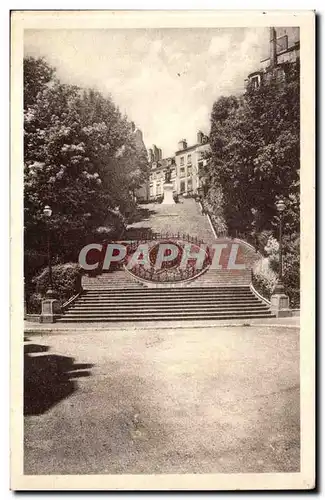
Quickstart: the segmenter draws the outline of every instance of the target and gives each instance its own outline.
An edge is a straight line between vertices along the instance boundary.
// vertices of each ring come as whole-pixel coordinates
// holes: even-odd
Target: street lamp
[[[284,286],[282,280],[283,276],[282,259],[282,223],[283,213],[286,207],[284,201],[281,199],[276,202],[276,208],[279,215],[279,278],[276,286],[274,292],[274,294],[283,294],[284,292]]]
[[[53,298],[54,295],[53,288],[52,273],[51,256],[50,233],[50,226],[48,223],[47,232],[47,241],[48,263],[48,289],[45,295],[49,298]],[[48,218],[49,220],[52,215],[52,210],[50,206],[46,205],[43,210],[43,212],[44,216]]]

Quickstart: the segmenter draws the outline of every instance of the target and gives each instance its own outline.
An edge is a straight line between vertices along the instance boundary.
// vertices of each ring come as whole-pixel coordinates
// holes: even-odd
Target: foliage
[[[79,290],[81,270],[78,264],[69,262],[71,263],[60,264],[52,267],[52,275],[53,287],[57,297],[62,304]],[[28,312],[40,313],[41,309],[41,301],[45,296],[48,289],[49,281],[48,268],[46,268],[33,278],[32,282],[34,286],[34,292],[31,294],[27,303]]]
[[[292,210],[290,223],[296,225],[299,218],[299,129],[300,123],[299,100],[299,66],[287,71],[287,83],[281,85],[274,81],[257,89],[251,89],[242,97],[222,97],[214,104],[211,117],[211,130],[210,137],[212,153],[209,165],[209,186],[220,185],[224,198],[224,213],[230,232],[234,230],[256,232],[274,228],[274,218],[276,214],[275,203],[278,197],[284,197],[285,201],[292,206]]]
[[[217,234],[224,234],[227,230],[227,228],[223,214],[223,197],[221,188],[218,186],[212,186],[207,193],[207,196],[202,199],[202,203],[203,209],[205,213],[209,214],[214,228]]]
[[[273,78],[256,89],[249,87],[243,96],[221,97],[214,103],[211,116],[211,130],[210,134],[211,156],[207,164],[205,175],[208,191],[206,199],[218,189],[222,192],[222,198],[212,205],[212,210],[221,210],[230,235],[246,234],[249,241],[252,237],[260,248],[264,246],[265,238],[271,235],[278,239],[277,231],[279,223],[275,205],[278,199],[282,198],[286,205],[283,223],[283,232],[284,236],[283,253],[288,262],[283,277],[286,286],[292,290],[297,286],[299,271],[299,253],[294,249],[299,243],[300,209],[300,180],[299,176],[300,160],[300,80],[299,61],[295,64],[287,64],[283,66],[286,76],[285,81],[280,82]],[[270,258],[270,264],[274,269],[278,269],[278,252]],[[290,235],[291,243],[286,244],[286,235]],[[294,275],[294,279],[289,277],[290,273]],[[289,266],[289,261],[295,263]]]
[[[133,192],[148,176],[149,168],[144,144],[136,140],[133,123],[123,116],[111,99],[92,89],[85,89],[61,83],[55,76],[55,71],[44,60],[27,57],[24,61],[24,205],[25,249],[29,252],[46,253],[48,232],[50,232],[53,254],[62,262],[76,260],[80,249],[88,242],[101,238],[99,228],[106,228],[106,236],[117,235],[124,230],[124,217],[135,208]],[[53,210],[52,217],[46,221],[42,210],[47,203]]]
[[[285,238],[284,242],[283,265],[283,280],[285,288],[285,291],[288,295],[290,299],[290,306],[297,309],[300,305],[300,238],[293,234]]]
[[[42,58],[26,57],[24,60],[24,64],[23,68],[24,74],[24,110],[26,110],[35,103],[36,100],[39,93],[46,88],[47,84],[51,81],[54,75],[54,69]]]
[[[264,297],[269,300],[271,296],[277,281],[277,276],[275,272],[271,269],[269,258],[263,257],[255,263],[253,270],[253,282],[254,286],[259,293]]]

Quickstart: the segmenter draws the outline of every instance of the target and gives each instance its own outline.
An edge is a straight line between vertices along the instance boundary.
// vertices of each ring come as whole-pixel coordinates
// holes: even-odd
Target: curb
[[[60,334],[96,332],[114,331],[141,330],[164,329],[181,329],[214,328],[245,327],[243,328],[259,327],[268,328],[268,327],[296,329],[300,329],[300,325],[263,323],[252,324],[234,323],[228,323],[226,324],[198,325],[179,325],[173,326],[164,325],[158,326],[154,325],[150,326],[126,326],[124,325],[120,327],[116,326],[98,327],[88,328],[90,327],[80,328],[60,328],[56,329],[52,328],[45,329],[40,327],[40,329],[31,327],[24,328],[24,333],[39,335],[44,335],[49,334],[53,335]]]

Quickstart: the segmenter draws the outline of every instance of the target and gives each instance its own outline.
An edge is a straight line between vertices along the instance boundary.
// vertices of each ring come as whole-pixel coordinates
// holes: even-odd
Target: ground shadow
[[[153,239],[153,231],[148,227],[140,226],[142,227],[129,227],[126,231],[125,235],[125,239],[136,240],[136,241],[147,240]]]
[[[155,210],[150,209],[143,207],[138,207],[137,209],[128,220],[128,224],[131,224],[143,221],[143,220],[147,220],[153,215],[157,213]]]
[[[37,415],[44,413],[60,401],[69,396],[77,390],[77,385],[74,379],[81,377],[86,377],[92,375],[87,369],[92,367],[92,364],[75,364],[73,358],[54,354],[42,354],[49,350],[50,347],[36,344],[28,344],[24,346],[24,416]]]

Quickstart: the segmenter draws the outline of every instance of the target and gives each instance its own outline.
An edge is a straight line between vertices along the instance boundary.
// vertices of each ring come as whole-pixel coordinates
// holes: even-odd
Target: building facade
[[[151,166],[151,171],[149,183],[149,199],[154,200],[163,195],[163,185],[165,181],[165,175],[168,166],[171,172],[171,181],[173,184],[173,190],[175,195],[193,195],[197,193],[200,186],[201,173],[206,161],[205,156],[210,150],[209,140],[207,136],[200,131],[197,132],[197,140],[195,144],[188,146],[187,141],[183,139],[179,141],[177,150],[173,157],[162,158],[162,151],[154,145],[148,152]]]
[[[300,47],[299,28],[277,28],[271,27],[269,31],[270,35],[269,46],[269,52],[268,56],[261,60],[259,69],[249,74],[245,82],[246,86],[250,85],[257,89],[261,84],[269,82],[273,77],[279,82],[285,80],[285,67],[287,63],[294,63],[298,61],[300,57]]]
[[[149,199],[153,200],[163,195],[163,185],[165,181],[165,175],[168,166],[171,171],[171,181],[174,186],[174,192],[176,192],[176,173],[174,157],[162,158],[159,159],[155,155],[150,163],[151,165],[151,170],[149,182]],[[159,154],[161,157],[161,149],[159,149]],[[149,160],[150,158],[150,149],[149,151]]]

